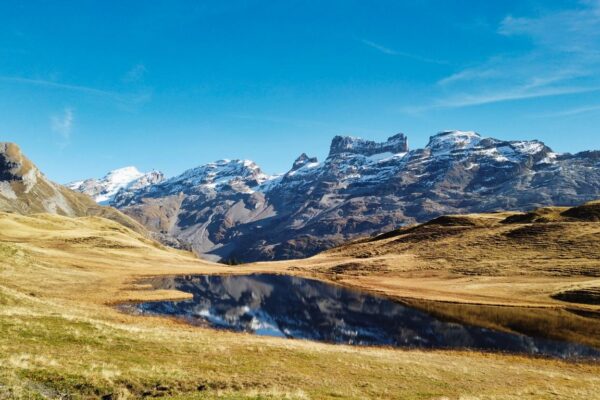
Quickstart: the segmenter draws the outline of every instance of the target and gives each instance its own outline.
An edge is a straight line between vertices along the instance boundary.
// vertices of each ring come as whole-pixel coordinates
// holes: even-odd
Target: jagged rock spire
[[[300,168],[309,163],[315,163],[319,160],[315,157],[309,157],[306,153],[302,153],[294,162],[292,167],[292,171],[298,170]]]

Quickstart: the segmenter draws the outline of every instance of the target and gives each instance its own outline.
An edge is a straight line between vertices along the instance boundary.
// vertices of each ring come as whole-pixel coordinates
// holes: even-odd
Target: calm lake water
[[[418,348],[468,349],[510,352],[565,358],[583,358],[600,359],[600,351],[585,345],[504,332],[442,320],[419,310],[380,296],[315,280],[283,275],[263,274],[224,276],[205,275],[158,278],[152,281],[155,288],[176,289],[194,294],[192,300],[148,302],[124,306],[127,311],[142,314],[174,316],[182,318],[192,324],[265,335],[356,345],[377,345]]]

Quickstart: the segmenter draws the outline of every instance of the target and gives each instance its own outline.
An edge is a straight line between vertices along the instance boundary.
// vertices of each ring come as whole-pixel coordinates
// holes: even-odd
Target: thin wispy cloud
[[[398,55],[398,52],[389,48],[374,42],[364,39],[359,40],[364,44],[382,53],[390,55]]]
[[[457,108],[490,104],[511,101],[523,100],[556,96],[569,95],[594,92],[600,92],[600,86],[592,87],[559,87],[561,88],[546,87],[538,88],[534,90],[527,86],[522,87],[516,87],[505,90],[498,90],[487,92],[480,92],[472,94],[459,94],[455,96],[448,96],[425,105],[419,105],[403,107],[401,111],[408,114],[417,114],[435,109],[448,108]]]
[[[455,72],[439,80],[434,88],[436,96],[435,100],[419,107],[406,108],[405,111],[425,110],[435,108],[455,108],[500,102],[598,91],[600,86],[600,25],[600,1],[583,2],[578,8],[549,13],[529,18],[507,16],[500,22],[496,33],[500,36],[508,38],[527,38],[531,44],[530,51],[517,55],[501,54],[494,56],[482,63]]]
[[[69,91],[82,94],[105,98],[117,103],[122,106],[129,107],[145,103],[151,99],[151,94],[148,90],[136,93],[123,93],[99,89],[91,87],[58,82],[50,80],[38,79],[10,76],[0,76],[0,82],[5,82],[15,84],[27,85],[53,89]]]
[[[447,64],[447,61],[433,59],[409,53],[396,50],[366,39],[358,39],[363,44],[384,54],[392,56],[398,56],[408,58],[427,63],[440,64]]]
[[[0,76],[0,81],[8,82],[12,83],[32,85],[36,86],[60,89],[96,95],[100,96],[104,96],[113,97],[117,95],[116,93],[84,86],[73,85],[47,80],[8,76]]]
[[[491,65],[501,61],[498,59],[494,59],[488,63],[476,67],[464,69],[454,73],[438,81],[437,84],[441,86],[451,85],[451,84],[464,81],[469,81],[475,79],[479,80],[486,79],[493,79],[498,77],[502,75],[502,71],[497,69],[491,68]],[[488,64],[490,65],[488,68]]]
[[[534,18],[515,17],[511,15],[504,18],[498,29],[499,33],[507,36],[524,35],[528,36],[539,46],[561,52],[593,53],[598,54],[597,44],[596,40],[600,37],[600,33],[597,28],[600,21],[600,1],[585,1],[577,8],[547,14]]]
[[[60,115],[55,115],[51,116],[50,120],[51,124],[51,129],[54,133],[58,134],[61,139],[59,143],[61,147],[66,147],[70,142],[71,136],[74,120],[74,115],[72,107],[65,107],[63,111]]]
[[[517,87],[504,91],[495,91],[487,93],[479,93],[471,95],[461,95],[444,99],[434,103],[434,107],[442,107],[453,108],[487,104],[515,100],[521,100],[535,98],[547,97],[600,91],[600,87],[544,87],[532,89],[527,85],[522,87]]]
[[[600,104],[593,105],[571,108],[564,110],[551,113],[542,114],[535,116],[540,118],[555,117],[562,117],[573,116],[590,113],[600,112]]]

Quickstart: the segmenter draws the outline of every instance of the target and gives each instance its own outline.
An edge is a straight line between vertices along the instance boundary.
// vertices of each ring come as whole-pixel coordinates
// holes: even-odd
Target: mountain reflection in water
[[[315,280],[291,276],[267,274],[255,274],[239,276],[217,276],[205,275],[158,278],[153,281],[156,289],[176,289],[193,294],[193,300],[148,302],[132,305],[134,311],[144,314],[166,315],[184,318],[190,323],[266,335],[358,345],[379,345],[424,348],[447,348],[489,350],[567,358],[587,358],[600,359],[600,351],[581,344],[532,337],[440,320],[424,312],[383,297]]]

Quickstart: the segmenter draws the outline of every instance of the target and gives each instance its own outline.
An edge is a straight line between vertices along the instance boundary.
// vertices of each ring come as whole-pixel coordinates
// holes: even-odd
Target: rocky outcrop
[[[307,153],[302,153],[294,162],[291,171],[295,171],[303,167],[308,164],[314,164],[318,163],[318,159],[315,157],[310,157],[305,154]]]
[[[22,153],[20,148],[15,143],[0,143],[0,211],[23,214],[42,213],[58,214],[71,217],[98,216],[114,220],[144,235],[149,235],[145,228],[137,222],[113,208],[100,206],[86,195],[72,191],[65,187],[51,181],[26,157]]]
[[[335,136],[332,141],[330,148],[329,156],[333,156],[344,153],[361,154],[367,156],[388,152],[393,153],[404,153],[408,151],[407,139],[405,135],[400,133],[391,137],[385,142],[381,143],[347,136]]]

